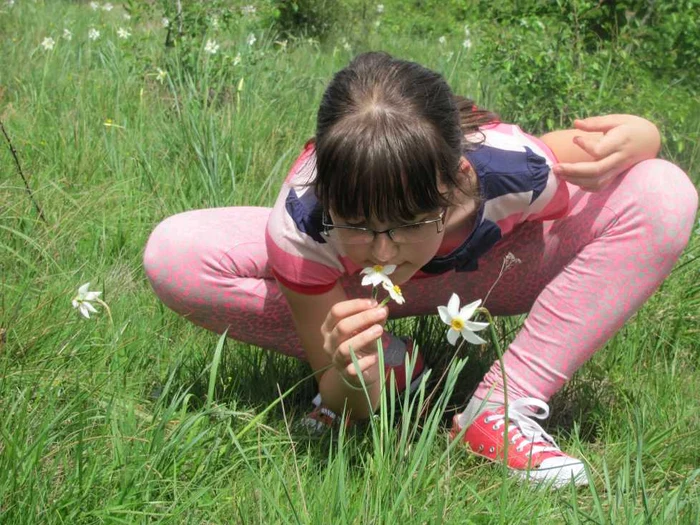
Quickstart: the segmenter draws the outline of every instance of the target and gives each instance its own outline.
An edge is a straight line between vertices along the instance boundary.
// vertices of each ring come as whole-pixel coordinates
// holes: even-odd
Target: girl
[[[293,166],[273,208],[227,208],[186,212],[165,220],[154,231],[145,250],[145,269],[154,289],[166,305],[201,326],[259,346],[307,360],[316,372],[320,396],[311,420],[329,425],[343,409],[354,419],[366,418],[374,411],[387,373],[378,369],[376,339],[383,338],[387,368],[400,367],[412,345],[383,332],[386,319],[431,314],[455,292],[466,302],[484,297],[500,272],[505,255],[513,252],[522,262],[504,275],[489,297],[488,309],[495,315],[530,314],[503,358],[507,383],[509,428],[505,429],[504,390],[499,362],[494,363],[463,412],[454,418],[451,435],[474,452],[495,461],[503,461],[503,435],[509,433],[508,467],[531,480],[586,483],[582,462],[563,453],[532,417],[547,417],[547,401],[623,324],[665,279],[689,239],[697,204],[697,192],[683,171],[668,162],[654,159],[661,143],[655,126],[639,117],[616,115],[578,121],[579,130],[554,132],[537,139],[453,94],[440,74],[380,52],[360,55],[332,78],[318,110],[317,131]],[[359,270],[374,265],[397,265],[391,279],[403,288],[406,304],[379,307],[360,286]],[[368,388],[371,405],[360,387],[358,370]],[[359,371],[351,361],[350,347],[358,356]],[[419,360],[412,379],[418,379],[423,361]]]

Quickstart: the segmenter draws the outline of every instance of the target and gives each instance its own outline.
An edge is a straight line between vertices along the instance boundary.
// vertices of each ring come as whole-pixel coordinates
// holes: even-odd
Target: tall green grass
[[[164,50],[156,25],[133,26],[130,41],[116,39],[120,12],[94,14],[86,5],[55,2],[18,2],[12,9],[0,8],[0,114],[46,222],[40,220],[26,192],[6,143],[0,146],[0,265],[1,269],[0,418],[0,523],[328,523],[533,523],[697,523],[700,519],[700,373],[698,262],[700,235],[696,234],[671,277],[641,311],[552,401],[554,418],[549,427],[565,449],[586,459],[593,485],[580,490],[534,491],[447,442],[446,425],[495,355],[488,349],[452,354],[435,319],[394,322],[394,330],[415,336],[435,370],[415,397],[386,398],[387,409],[363,427],[317,439],[300,432],[294,424],[309,408],[314,386],[306,365],[199,330],[163,307],[151,292],[141,268],[141,253],[149,233],[160,220],[181,210],[220,205],[270,205],[290,162],[313,131],[315,110],[325,83],[351,56],[341,48],[299,41],[282,50],[270,32],[260,32],[255,51],[242,48],[243,60],[237,67],[203,55],[196,70],[182,67],[174,50]],[[397,34],[389,43],[369,34],[367,48],[383,48],[443,71],[459,93],[473,95],[486,107],[495,87],[468,72],[469,56],[458,50],[449,59],[431,43],[411,41]],[[101,291],[113,314],[81,320],[69,304],[79,285],[88,280]],[[697,179],[698,148],[675,160]],[[520,325],[520,319],[501,319],[498,330],[507,342]],[[50,33],[58,42],[53,51],[45,52],[39,43]],[[86,30],[95,25],[103,32],[100,41],[88,42]],[[75,33],[71,42],[59,38],[65,25]],[[156,80],[157,66],[170,74],[162,84]],[[243,43],[244,34],[221,37]]]

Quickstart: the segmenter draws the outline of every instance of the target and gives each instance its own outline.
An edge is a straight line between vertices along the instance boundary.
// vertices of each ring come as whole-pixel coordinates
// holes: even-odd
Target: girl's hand
[[[573,142],[590,156],[593,160],[571,163],[560,163],[553,167],[554,173],[570,183],[590,191],[598,191],[604,188],[619,175],[640,161],[656,157],[660,148],[660,134],[655,125],[647,120],[637,116],[613,114],[574,121],[574,128],[588,133],[573,136]]]
[[[379,379],[377,348],[377,341],[383,334],[383,327],[388,315],[388,309],[384,307],[378,308],[375,299],[353,299],[336,303],[331,309],[321,327],[324,351],[329,355],[334,366],[347,382],[358,387],[361,386],[357,370],[351,356],[351,348],[358,361],[359,367],[366,385],[370,385]]]

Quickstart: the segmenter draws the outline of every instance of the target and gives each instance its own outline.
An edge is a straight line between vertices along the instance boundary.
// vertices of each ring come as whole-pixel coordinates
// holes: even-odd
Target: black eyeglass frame
[[[341,229],[368,232],[374,233],[371,241],[362,244],[369,244],[375,240],[378,234],[387,234],[393,243],[400,244],[409,244],[398,242],[393,237],[395,230],[410,227],[435,223],[437,228],[436,233],[441,233],[444,228],[444,221],[447,209],[443,208],[438,218],[424,220],[399,226],[381,231],[359,226],[341,225],[336,225],[330,222],[330,218],[324,209],[322,219],[322,225],[324,228],[321,234],[330,238],[330,230],[335,229]]]

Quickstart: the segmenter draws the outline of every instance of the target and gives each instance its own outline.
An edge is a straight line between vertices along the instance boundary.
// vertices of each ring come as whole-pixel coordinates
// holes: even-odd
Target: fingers
[[[595,159],[600,159],[610,155],[619,150],[623,142],[622,138],[612,134],[606,136],[594,135],[588,135],[576,136],[573,138],[573,142],[588,154]]]
[[[337,303],[332,307],[322,326],[322,331],[327,332],[331,332],[339,322],[339,321],[348,317],[375,307],[377,306],[377,301],[374,299],[352,299]]]
[[[324,338],[324,349],[338,370],[342,370],[352,363],[351,351],[359,359],[377,352],[376,341],[383,335],[383,326],[388,316],[388,311],[386,307],[377,308],[376,301],[356,299],[335,304],[327,316],[321,331]]]
[[[635,117],[631,115],[619,114],[613,114],[601,116],[591,117],[583,119],[576,119],[574,122],[574,127],[583,131],[600,132],[604,133],[620,125],[631,122]]]
[[[554,166],[553,170],[556,175],[570,183],[578,186],[589,191],[599,191],[606,187],[625,167],[621,165],[625,158],[618,152],[596,161],[573,163],[562,163]]]

